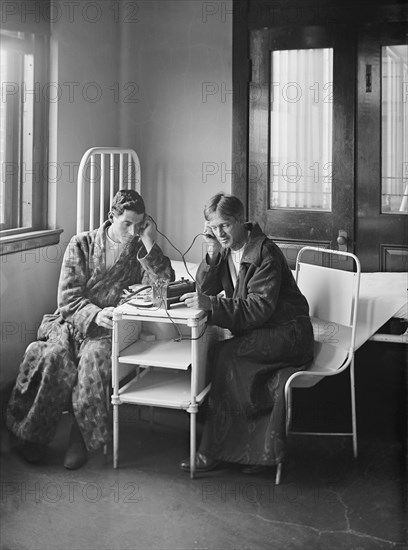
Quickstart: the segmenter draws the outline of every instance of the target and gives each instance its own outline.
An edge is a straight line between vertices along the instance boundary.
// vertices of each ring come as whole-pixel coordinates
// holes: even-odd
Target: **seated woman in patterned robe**
[[[114,309],[122,299],[124,291],[130,285],[139,283],[152,284],[156,279],[175,280],[170,261],[154,241],[155,229],[153,222],[146,213],[143,199],[135,190],[121,190],[114,197],[108,219],[98,229],[78,234],[72,238],[65,252],[58,287],[58,309],[53,315],[45,315],[38,331],[38,340],[28,345],[8,405],[6,419],[8,428],[20,440],[23,457],[32,462],[41,461],[48,444],[54,437],[61,414],[68,407],[74,417],[64,463],[66,468],[77,469],[87,461],[87,451],[95,451],[108,442],[110,437],[105,389],[111,374],[112,317]]]
[[[284,390],[285,382],[292,373],[307,367],[313,359],[313,333],[307,301],[298,288],[287,262],[278,246],[264,234],[258,224],[244,222],[244,206],[237,197],[220,193],[211,198],[204,210],[207,254],[198,268],[196,282],[198,291],[181,296],[187,306],[207,310],[209,323],[229,330],[233,337],[217,343],[208,360],[212,384],[209,396],[209,407],[199,451],[196,455],[196,470],[206,471],[213,469],[220,460],[243,464],[247,473],[254,473],[261,468],[282,463],[286,454]],[[190,470],[189,458],[181,463],[182,470]]]

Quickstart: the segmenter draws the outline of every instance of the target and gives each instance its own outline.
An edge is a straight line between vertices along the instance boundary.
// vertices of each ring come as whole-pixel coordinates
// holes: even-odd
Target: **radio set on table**
[[[172,282],[161,280],[156,281],[152,286],[148,285],[134,285],[130,287],[125,291],[125,295],[121,300],[120,305],[127,303],[132,306],[139,308],[149,308],[154,307],[168,309],[173,305],[180,303],[180,297],[184,294],[191,292],[195,292],[196,288],[196,282],[182,278],[180,280]]]
[[[153,302],[166,309],[170,309],[171,306],[180,302],[180,297],[184,294],[191,292],[195,292],[196,288],[196,282],[182,278],[180,280],[172,282],[162,282],[154,286],[153,287]]]

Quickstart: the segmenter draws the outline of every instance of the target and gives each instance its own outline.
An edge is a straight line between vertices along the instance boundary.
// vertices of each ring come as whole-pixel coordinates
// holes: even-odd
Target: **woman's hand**
[[[210,259],[215,259],[220,253],[222,248],[219,242],[213,232],[210,226],[208,221],[205,221],[204,228],[204,239],[205,243],[206,251]]]
[[[102,327],[108,329],[112,330],[113,326],[113,322],[112,320],[114,307],[110,306],[112,307],[107,307],[99,311],[95,318],[95,322],[97,325]]]
[[[211,311],[211,301],[210,297],[201,293],[195,292],[193,293],[188,293],[184,294],[180,297],[180,301],[184,301],[187,307],[191,308],[200,309],[206,311]]]
[[[147,253],[149,253],[154,244],[156,235],[156,229],[155,225],[150,217],[146,214],[142,227],[139,232],[140,239],[141,239],[146,249]]]

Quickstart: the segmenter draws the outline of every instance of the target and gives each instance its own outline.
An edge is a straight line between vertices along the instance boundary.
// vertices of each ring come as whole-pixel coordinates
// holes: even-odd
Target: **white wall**
[[[50,158],[53,167],[51,193],[56,226],[63,229],[60,245],[53,246],[0,257],[1,275],[1,324],[2,330],[0,384],[2,385],[15,378],[20,361],[28,344],[36,338],[36,332],[44,314],[55,311],[60,265],[65,247],[75,230],[76,202],[76,168],[85,150],[99,144],[118,143],[120,103],[113,100],[113,95],[109,88],[119,78],[120,36],[120,27],[112,12],[102,9],[98,21],[93,20],[99,16],[97,11],[82,12],[78,7],[73,11],[75,3],[61,1],[52,26],[53,47],[53,67],[49,90],[55,90],[56,101],[52,103]],[[94,102],[95,93],[102,89],[102,97]],[[106,9],[110,3],[100,2],[101,7]]]
[[[84,152],[91,147],[115,145],[119,142],[119,115],[121,104],[115,96],[115,83],[119,82],[120,38],[120,30],[119,17],[110,9],[111,2],[99,1],[100,10],[94,9],[96,2],[83,3],[87,10],[82,10],[80,5],[74,10],[74,3],[59,1],[63,16],[52,25],[52,36],[57,48],[57,68],[59,85],[62,92],[61,99],[56,103],[57,111],[57,128],[52,129],[56,134],[56,159],[59,169],[57,185],[57,207],[56,214],[57,226],[64,229],[63,240],[67,240],[74,234],[76,226],[76,178],[78,165]],[[72,16],[69,7],[73,12]]]
[[[232,2],[170,1],[138,1],[137,21],[123,25],[122,66],[122,83],[132,82],[137,90],[134,103],[123,103],[121,111],[121,133],[123,144],[134,147],[140,156],[142,172],[142,192],[148,208],[157,222],[160,230],[183,252],[187,250],[193,238],[203,227],[203,206],[210,196],[219,190],[230,190],[231,176],[225,173],[231,169],[232,115]],[[201,259],[201,237],[186,258],[192,262]],[[159,237],[159,242],[172,259],[180,259],[178,253]]]
[[[59,246],[0,257],[1,277],[1,324],[2,328],[0,385],[14,379],[25,348],[32,341],[44,313],[54,311],[61,258],[66,244],[75,231],[77,165],[86,149],[99,145],[124,145],[134,147],[140,156],[142,168],[142,191],[147,204],[159,227],[183,252],[187,249],[194,235],[202,229],[202,210],[204,202],[218,189],[230,189],[230,176],[225,173],[231,162],[231,131],[232,109],[231,94],[232,28],[231,1],[216,2],[156,0],[123,3],[121,14],[111,7],[117,3],[100,1],[98,10],[92,9],[96,2],[78,3],[59,0],[51,34],[55,45],[52,83],[58,79],[62,97],[53,104],[51,127],[52,139],[50,146],[51,159],[59,168],[51,189],[56,226],[64,229]],[[197,262],[201,255],[201,247],[198,243],[186,259]],[[175,260],[178,256],[159,236],[158,241]],[[214,174],[204,178],[203,163]],[[96,101],[96,91],[103,93]]]

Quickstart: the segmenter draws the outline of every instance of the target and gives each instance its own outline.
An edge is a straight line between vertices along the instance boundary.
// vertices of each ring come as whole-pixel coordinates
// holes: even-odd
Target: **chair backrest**
[[[96,147],[88,150],[82,157],[78,171],[77,188],[77,233],[99,227],[107,217],[111,202],[117,191],[121,189],[134,189],[140,193],[141,187],[141,172],[139,159],[135,151],[127,148],[113,147]]]
[[[295,278],[300,289],[308,301],[310,310],[310,316],[326,326],[336,327],[336,333],[341,334],[341,327],[349,328],[347,347],[350,345],[354,350],[355,330],[361,269],[359,260],[354,254],[315,247],[304,247],[299,252],[297,257]],[[303,260],[306,251],[330,255],[331,259],[351,258],[355,265],[355,271],[347,271],[333,267],[326,267],[309,263]],[[341,265],[341,261],[331,261],[330,265]]]

